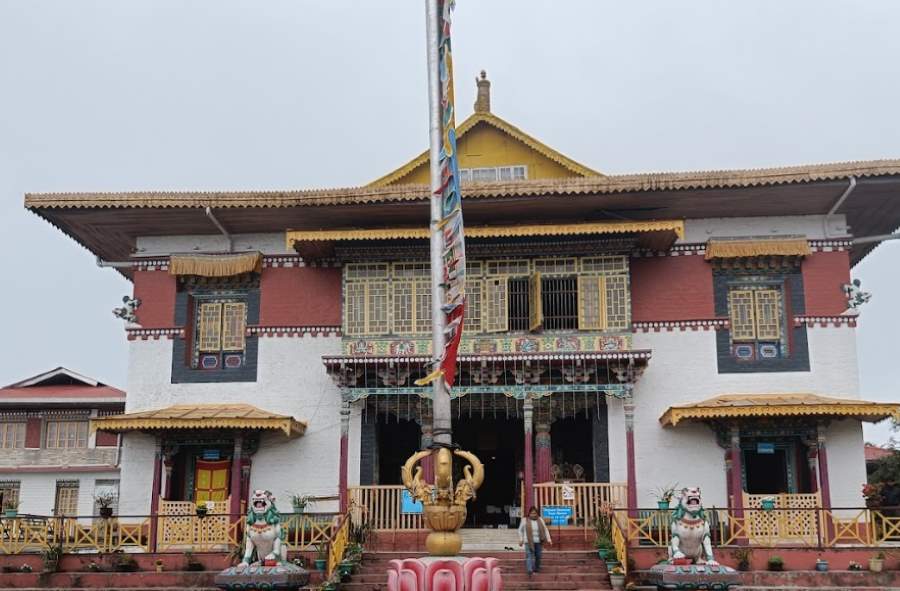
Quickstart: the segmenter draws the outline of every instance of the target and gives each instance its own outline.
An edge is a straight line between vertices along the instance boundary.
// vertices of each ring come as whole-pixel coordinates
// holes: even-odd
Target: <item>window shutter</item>
[[[223,304],[223,313],[222,350],[227,351],[243,351],[245,347],[246,313],[246,304],[242,302],[230,302]]]
[[[385,334],[389,332],[388,312],[389,306],[388,289],[388,285],[386,281],[372,281],[367,283],[366,288],[366,334]]]
[[[432,312],[431,307],[432,303],[431,282],[419,280],[414,282],[414,303],[415,307],[414,326],[414,332],[418,334],[427,334],[431,332],[432,322]]]
[[[731,336],[733,341],[752,340],[756,339],[756,324],[755,319],[753,290],[748,290],[740,289],[738,290],[733,290],[729,292],[729,306],[731,329]]]
[[[541,288],[541,273],[535,273],[529,277],[529,331],[535,331],[541,328],[543,322]]]
[[[780,291],[768,289],[766,290],[758,290],[754,291],[755,305],[756,325],[757,339],[762,340],[779,340],[781,337],[780,314]]]
[[[484,332],[504,332],[508,331],[508,285],[506,277],[493,277],[485,280],[484,293],[485,298],[483,315],[484,321]]]
[[[412,334],[415,322],[414,306],[415,298],[413,280],[395,279],[394,278],[391,285],[393,317],[393,332],[396,334]]]
[[[199,307],[198,348],[201,351],[221,351],[222,303],[202,303]]]
[[[482,332],[482,281],[479,279],[473,279],[467,275],[465,283],[466,287],[466,306],[464,324],[464,331],[474,333],[478,333]]]
[[[365,333],[365,312],[366,308],[365,295],[365,283],[347,282],[344,287],[344,332],[348,335],[360,335]]]
[[[578,280],[578,325],[580,330],[607,330],[607,293],[606,276],[597,276],[579,275]]]

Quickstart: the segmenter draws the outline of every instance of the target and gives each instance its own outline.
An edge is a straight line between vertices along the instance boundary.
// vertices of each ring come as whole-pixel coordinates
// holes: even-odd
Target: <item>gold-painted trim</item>
[[[227,277],[250,272],[260,272],[262,268],[262,254],[258,252],[236,254],[194,255],[171,255],[169,263],[169,274],[174,275],[193,275],[205,277]]]
[[[807,239],[801,239],[751,240],[709,240],[706,249],[705,260],[721,258],[741,258],[763,256],[806,256],[812,253]]]
[[[280,430],[288,437],[304,435],[308,423],[287,416],[271,414],[267,416],[220,416],[224,413],[266,415],[266,412],[249,405],[199,405],[194,407],[180,405],[155,410],[93,418],[90,422],[90,429],[92,433],[98,430],[116,431],[165,430],[192,429],[241,429]],[[201,416],[165,416],[183,413],[196,413],[201,410]]]
[[[635,233],[671,231],[678,238],[684,238],[684,222],[680,220],[660,220],[636,222],[600,222],[576,224],[533,224],[527,225],[466,227],[465,234],[467,238],[484,238],[540,236]],[[316,242],[358,240],[428,239],[430,235],[429,228],[417,228],[352,229],[340,230],[286,231],[286,244],[289,249],[293,248],[295,242],[302,241]]]

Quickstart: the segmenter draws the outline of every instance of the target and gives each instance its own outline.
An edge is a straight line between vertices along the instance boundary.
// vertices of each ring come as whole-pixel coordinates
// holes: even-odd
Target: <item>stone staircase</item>
[[[525,571],[524,551],[518,550],[513,552],[487,549],[480,551],[474,549],[466,555],[498,558],[502,569],[504,589],[508,591],[555,591],[600,590],[610,589],[605,566],[593,552],[544,551],[541,572],[528,576]],[[378,552],[365,555],[359,573],[353,575],[352,580],[341,585],[341,591],[386,591],[387,569],[390,560],[415,557],[408,552]],[[487,538],[479,543],[486,545],[506,544],[506,538]],[[465,549],[470,550],[469,540],[465,540]],[[512,545],[518,549],[517,538]],[[504,530],[485,530],[495,532]]]

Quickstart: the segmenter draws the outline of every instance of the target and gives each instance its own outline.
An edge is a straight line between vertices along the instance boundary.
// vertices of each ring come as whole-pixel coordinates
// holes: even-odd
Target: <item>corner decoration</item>
[[[671,519],[671,540],[669,546],[669,561],[651,567],[646,582],[655,585],[660,589],[727,589],[731,586],[739,584],[739,575],[729,567],[720,565],[715,560],[711,543],[709,520],[702,504],[701,491],[699,487],[688,487],[682,489]]]
[[[859,315],[859,309],[863,304],[868,302],[872,297],[871,293],[862,291],[861,288],[861,281],[855,278],[852,283],[843,285],[842,290],[848,301],[848,307],[846,311],[841,314],[846,315]]]
[[[286,531],[282,529],[280,515],[275,506],[275,498],[271,492],[266,490],[255,490],[249,501],[249,508],[246,520],[246,540],[244,552],[240,563],[236,566],[229,567],[216,576],[215,581],[216,586],[227,591],[233,591],[249,589],[296,589],[305,586],[309,579],[309,572],[295,565],[287,562],[287,547],[283,540]]]
[[[140,328],[140,326],[137,322],[136,310],[140,307],[142,301],[138,298],[132,298],[126,295],[122,297],[123,307],[113,308],[112,312],[114,316],[125,321],[127,328]]]

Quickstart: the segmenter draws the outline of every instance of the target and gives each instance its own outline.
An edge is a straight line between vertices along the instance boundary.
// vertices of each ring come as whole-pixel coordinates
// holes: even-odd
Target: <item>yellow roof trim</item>
[[[307,423],[286,415],[271,413],[246,404],[209,404],[207,405],[176,405],[160,409],[93,418],[89,423],[92,433],[98,430],[115,431],[169,430],[188,429],[228,429],[281,430],[288,438],[303,435],[307,427]]]
[[[457,138],[461,138],[464,134],[482,122],[491,125],[502,132],[521,142],[530,148],[574,173],[584,177],[604,176],[603,174],[578,163],[550,147],[499,117],[489,112],[475,112],[457,127]],[[395,183],[429,160],[431,151],[426,150],[406,164],[366,185],[372,187],[386,186]]]
[[[795,239],[771,239],[749,240],[709,240],[706,249],[705,260],[721,258],[740,258],[764,256],[806,256],[812,253],[808,242],[805,237]]]
[[[480,238],[601,234],[659,232],[671,231],[679,238],[684,237],[684,222],[680,220],[661,220],[641,222],[602,222],[575,224],[492,226],[466,227],[464,233],[467,238]],[[385,229],[364,229],[301,231],[286,231],[286,242],[288,249],[293,248],[295,242],[302,241],[313,242],[322,241],[373,240],[409,239],[429,239],[429,228],[387,228]]]
[[[854,417],[867,421],[875,422],[889,417],[900,418],[900,404],[873,402],[855,399],[840,399],[805,393],[787,393],[783,394],[742,394],[722,395],[696,403],[669,407],[659,419],[663,426],[676,426],[680,421],[737,418],[824,416],[837,417]]]
[[[262,256],[260,252],[248,252],[250,253],[230,254],[171,255],[169,265],[169,274],[174,275],[192,275],[206,277],[227,277],[252,272],[260,272],[262,268]]]

